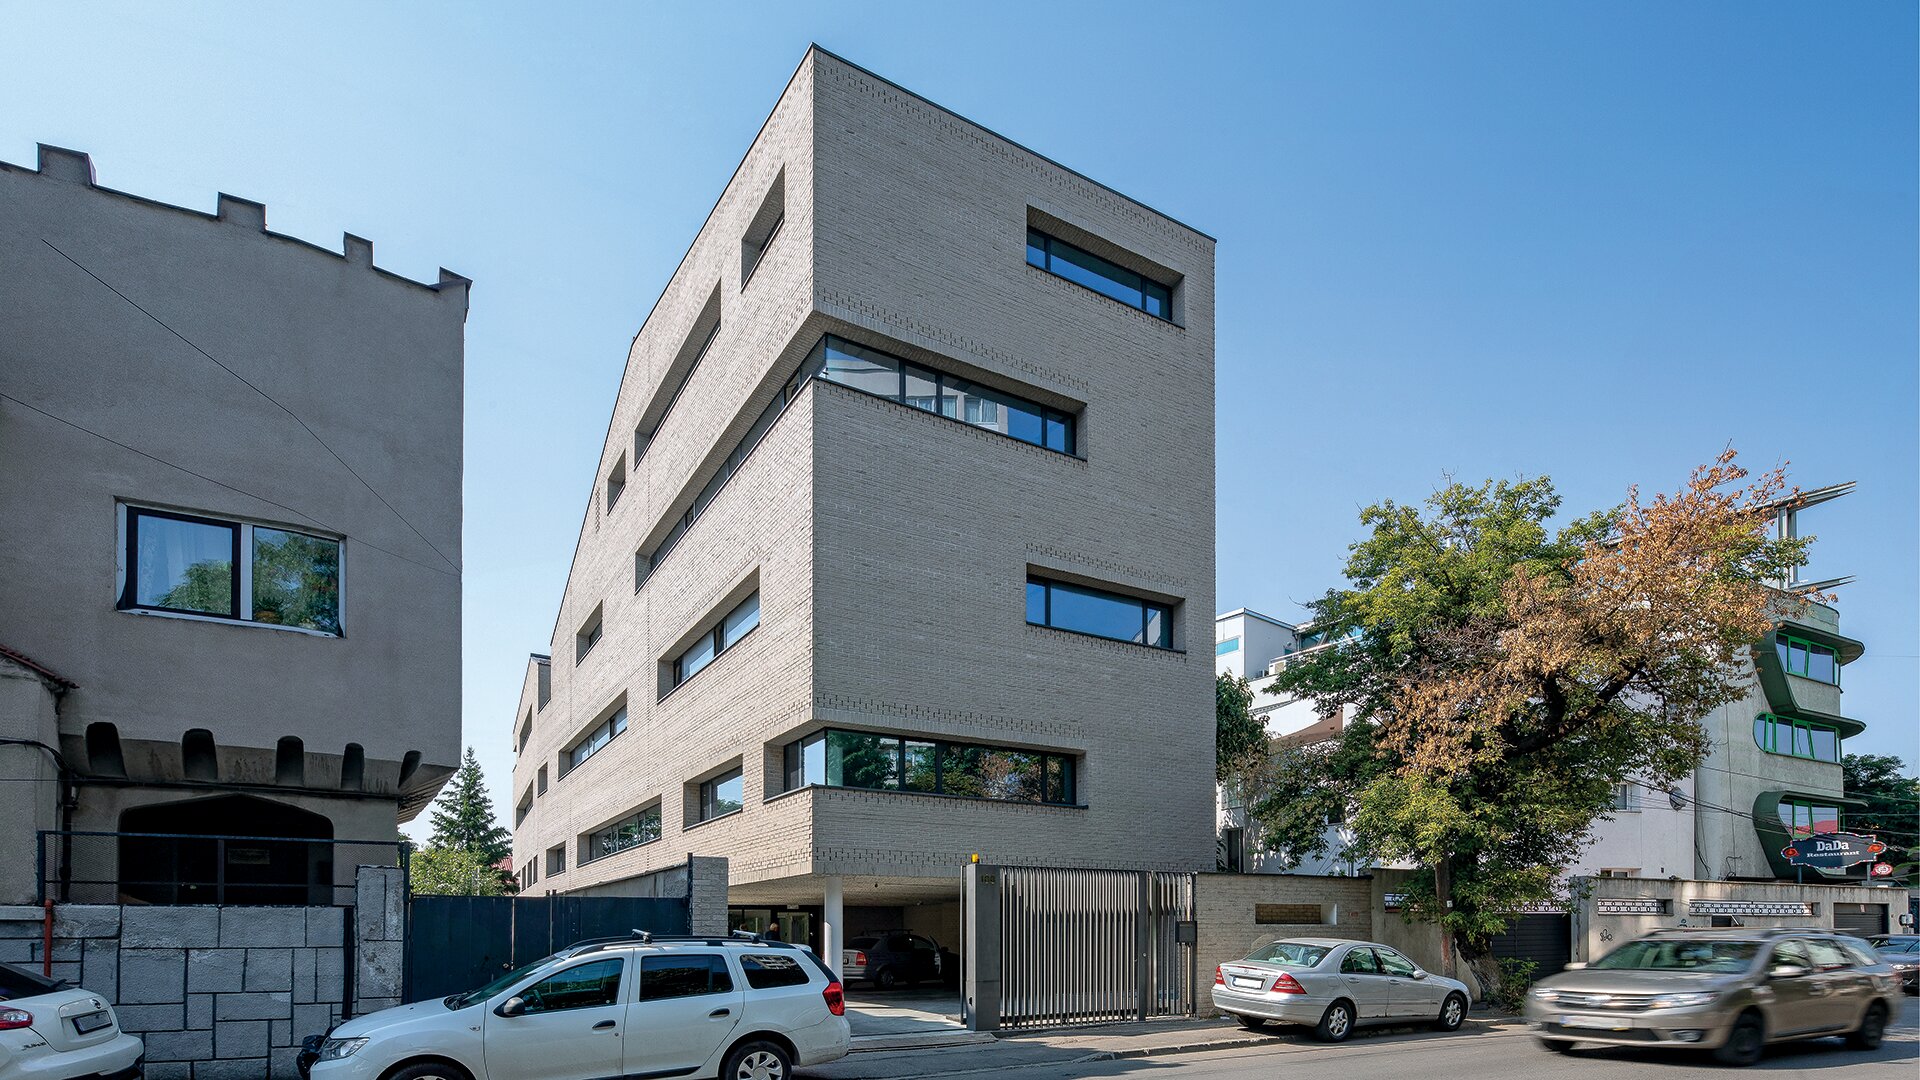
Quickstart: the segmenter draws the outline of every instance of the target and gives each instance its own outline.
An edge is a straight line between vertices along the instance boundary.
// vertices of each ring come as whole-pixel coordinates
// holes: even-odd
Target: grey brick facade
[[[1212,864],[1213,240],[819,49],[808,54],[634,341],[551,642],[551,663],[531,662],[514,718],[515,865],[540,864],[535,892],[592,889],[685,862],[688,852],[727,859],[735,902],[820,903],[826,880],[845,884],[847,904],[958,897],[961,869],[972,853],[997,863],[1191,870]],[[825,381],[811,380],[638,591],[634,555],[655,547],[825,332],[1073,414],[1079,454],[1062,454]],[[822,787],[783,791],[782,748],[827,726],[1069,754],[1078,774],[1076,805],[1045,805]],[[1031,571],[1171,604],[1173,649],[1104,640],[1026,624],[1023,591]],[[1046,222],[1102,255],[1150,269],[1174,285],[1173,321],[1155,318],[1025,263],[1028,221]],[[662,697],[660,667],[742,595],[758,589],[760,626],[694,678]],[[657,801],[663,810],[660,840],[582,864],[585,836]],[[697,782],[736,764],[744,771],[744,810],[716,821],[695,821]],[[776,186],[784,202],[784,221],[745,281],[740,248]],[[627,730],[570,772],[566,752],[619,704],[628,711]],[[719,331],[669,413],[663,410],[718,297]],[[582,658],[576,637],[598,612],[603,637]],[[547,851],[565,850],[565,871],[549,873]],[[618,474],[625,488],[610,506],[607,477]]]

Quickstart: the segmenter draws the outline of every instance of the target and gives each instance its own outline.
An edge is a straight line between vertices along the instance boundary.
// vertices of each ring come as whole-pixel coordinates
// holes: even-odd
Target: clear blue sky
[[[864,4],[426,5],[204,6],[0,5],[0,159],[30,164],[38,140],[91,151],[103,184],[208,210],[218,189],[266,202],[270,227],[333,247],[344,229],[373,239],[379,264],[430,281],[441,264],[476,279],[468,336],[465,725],[505,806],[511,714],[527,652],[545,648],[628,343],[810,40],[1219,237],[1219,603],[1287,617],[1336,580],[1360,505],[1382,498],[1418,499],[1444,479],[1548,473],[1577,509],[1615,503],[1630,483],[1665,491],[1730,441],[1756,466],[1786,460],[1804,486],[1857,478],[1859,493],[1807,515],[1821,541],[1814,571],[1860,576],[1840,597],[1844,629],[1869,647],[1847,674],[1847,711],[1873,725],[1851,748],[1916,756],[1918,490],[1916,483],[1916,12],[1910,2],[1803,5],[1733,3],[1075,4]]]

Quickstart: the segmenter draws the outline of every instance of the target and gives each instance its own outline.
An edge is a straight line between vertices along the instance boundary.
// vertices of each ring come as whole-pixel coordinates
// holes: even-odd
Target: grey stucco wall
[[[304,740],[305,788],[338,794],[347,743],[365,747],[365,793],[393,809],[407,753],[422,755],[407,788],[427,796],[459,761],[463,333],[468,283],[454,274],[422,286],[373,267],[370,243],[348,236],[339,254],[266,231],[264,206],[222,195],[215,215],[173,207],[99,187],[86,156],[43,147],[38,171],[0,162],[0,367],[7,375],[0,419],[0,639],[80,684],[61,704],[61,747],[80,771],[89,768],[83,736],[90,723],[116,724],[131,778],[180,781],[182,735],[190,727],[212,731],[223,783],[274,787],[276,742],[284,735]],[[116,609],[121,506],[127,503],[343,537],[343,637],[328,637],[247,623],[142,615]],[[116,808],[95,802],[83,788],[75,827],[113,829]]]

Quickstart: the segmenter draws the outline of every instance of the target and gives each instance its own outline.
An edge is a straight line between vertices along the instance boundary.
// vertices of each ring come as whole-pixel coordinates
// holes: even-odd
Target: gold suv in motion
[[[1588,966],[1575,965],[1530,989],[1524,1016],[1544,1047],[1565,1053],[1581,1042],[1709,1049],[1724,1064],[1748,1065],[1757,1061],[1768,1043],[1841,1035],[1856,1049],[1877,1049],[1898,1002],[1899,976],[1863,941],[1826,929],[1706,929],[1676,928],[1632,940]]]

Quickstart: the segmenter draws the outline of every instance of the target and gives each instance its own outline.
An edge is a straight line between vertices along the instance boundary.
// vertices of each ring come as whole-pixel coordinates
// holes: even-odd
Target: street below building
[[[1517,1020],[1477,1017],[1455,1035],[1401,1028],[1361,1033],[1342,1045],[1319,1044],[1300,1033],[1279,1030],[1251,1035],[1233,1026],[1207,1022],[1139,1028],[1120,1025],[1005,1037],[991,1044],[856,1052],[845,1060],[797,1073],[820,1080],[863,1080],[1010,1073],[1027,1080],[1158,1075],[1227,1080],[1309,1075],[1396,1077],[1469,1076],[1477,1080],[1527,1080],[1550,1075],[1557,1080],[1613,1080],[1630,1077],[1657,1077],[1674,1080],[1729,1076],[1739,1071],[1717,1066],[1704,1054],[1590,1047],[1565,1056],[1544,1051]],[[1920,1065],[1920,1000],[1907,997],[1880,1050],[1868,1052],[1851,1051],[1837,1038],[1771,1047],[1753,1072],[1841,1080],[1912,1079]]]

